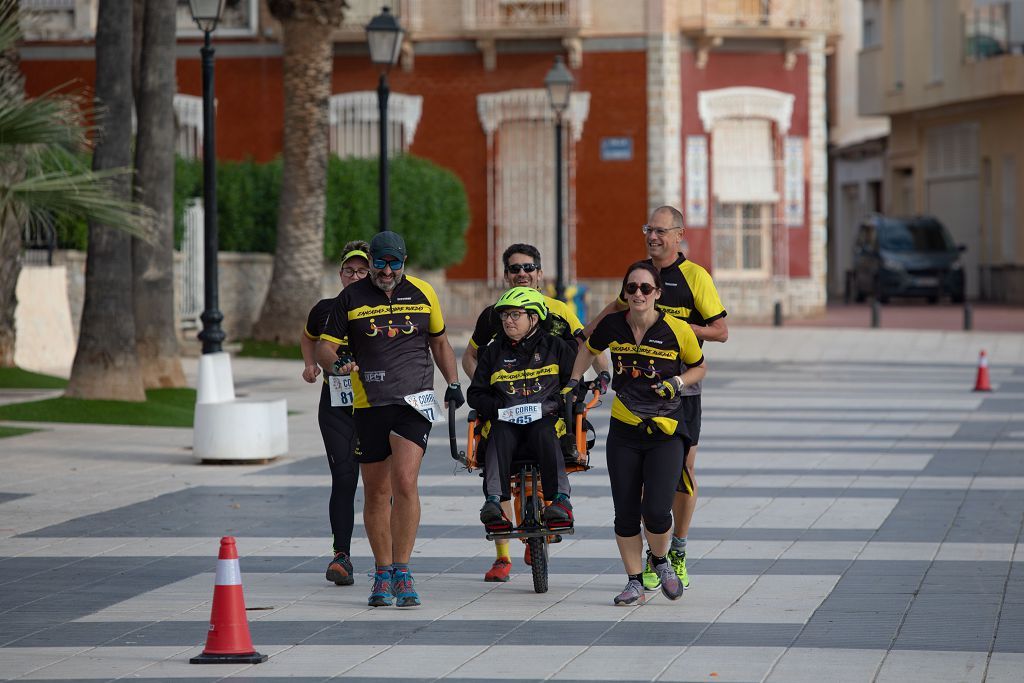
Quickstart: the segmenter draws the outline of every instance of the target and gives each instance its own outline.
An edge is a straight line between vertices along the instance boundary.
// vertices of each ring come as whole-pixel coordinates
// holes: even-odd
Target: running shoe
[[[686,554],[684,550],[681,554],[671,549],[668,554],[668,558],[677,576],[685,589],[689,589],[689,583],[688,574],[686,566]]]
[[[349,554],[343,552],[336,552],[326,571],[326,579],[340,586],[345,585],[350,585],[354,584],[353,567]]]
[[[392,573],[389,571],[377,571],[374,575],[373,586],[368,601],[368,606],[377,607],[391,606],[393,603],[394,595],[392,585]]]
[[[396,597],[396,607],[415,607],[421,605],[420,599],[415,589],[413,576],[409,570],[395,570],[393,574],[393,590]]]
[[[683,585],[676,574],[670,562],[666,561],[659,565],[655,565],[654,569],[659,578],[662,592],[669,600],[676,600],[683,596],[684,589]]]
[[[549,505],[545,507],[542,514],[543,520],[549,529],[565,529],[572,528],[573,524],[573,510],[572,505],[568,497],[560,496]]]
[[[505,558],[497,558],[494,562],[484,577],[486,582],[508,582],[510,577],[511,563],[509,559]]]
[[[505,515],[499,503],[489,500],[484,503],[480,511],[480,520],[485,525],[485,529],[491,533],[511,531],[513,527],[512,523]]]
[[[621,593],[614,598],[614,605],[623,606],[639,605],[645,602],[645,594],[643,585],[634,579],[630,579]]]
[[[657,573],[653,570],[651,560],[651,553],[648,549],[646,556],[646,561],[642,576],[642,581],[644,589],[648,591],[656,591],[661,585],[661,580]]]

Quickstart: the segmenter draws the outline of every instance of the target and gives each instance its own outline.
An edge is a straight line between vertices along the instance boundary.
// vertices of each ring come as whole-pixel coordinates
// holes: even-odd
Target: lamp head
[[[562,57],[557,55],[555,63],[546,75],[544,83],[552,108],[558,116],[565,112],[569,105],[574,83],[574,79],[572,74],[565,65]]]
[[[205,33],[210,33],[215,30],[223,12],[224,0],[189,0],[189,10],[194,21],[201,31]]]
[[[392,16],[389,7],[382,7],[381,13],[375,16],[366,27],[366,32],[371,61],[383,71],[387,71],[390,67],[396,63],[400,53],[404,31],[393,14]]]

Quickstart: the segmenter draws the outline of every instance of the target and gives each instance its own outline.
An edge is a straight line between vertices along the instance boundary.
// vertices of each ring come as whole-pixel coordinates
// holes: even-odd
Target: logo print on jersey
[[[406,315],[404,321],[396,324],[393,319],[389,319],[386,325],[379,325],[375,322],[375,318],[370,318],[369,324],[370,328],[370,332],[365,332],[366,336],[372,337],[380,335],[390,338],[394,338],[400,334],[409,335],[418,333],[418,326],[410,320],[410,316]]]
[[[648,367],[638,366],[635,361],[630,366],[624,365],[622,356],[617,356],[615,363],[615,374],[620,375],[628,372],[632,378],[637,378],[641,376],[650,379],[659,379],[661,374],[653,367],[654,363],[654,359],[648,359]]]
[[[539,381],[535,381],[531,384],[527,384],[525,381],[520,387],[516,387],[514,382],[508,382],[508,388],[504,391],[511,396],[518,396],[527,397],[535,393],[538,393],[542,391],[542,386]]]

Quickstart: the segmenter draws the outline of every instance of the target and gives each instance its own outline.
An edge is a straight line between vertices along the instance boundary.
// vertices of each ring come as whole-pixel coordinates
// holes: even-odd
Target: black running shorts
[[[359,463],[370,463],[383,461],[392,454],[389,437],[393,433],[412,442],[425,450],[432,423],[409,405],[386,405],[363,408],[355,408],[354,419],[360,447],[354,455]]]
[[[690,446],[698,446],[701,427],[701,394],[696,395],[685,395],[681,397],[684,420],[687,434],[690,442]]]

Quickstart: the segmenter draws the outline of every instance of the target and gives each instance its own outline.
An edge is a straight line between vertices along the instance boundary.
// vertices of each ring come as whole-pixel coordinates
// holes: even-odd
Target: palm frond
[[[18,39],[21,37],[21,33],[19,23],[19,12],[15,0],[0,0],[0,52],[13,48]]]
[[[6,187],[0,186],[0,212],[17,203],[29,216],[29,220],[44,220],[55,214],[61,214],[86,218],[109,227],[120,229],[149,242],[153,237],[153,226],[152,213],[133,201],[117,199],[110,191],[108,180],[130,174],[130,169],[114,169],[106,171],[85,171],[70,174],[62,171],[55,171],[27,177]]]
[[[77,125],[77,113],[69,100],[49,94],[37,98],[20,100],[12,98],[0,102],[0,154],[4,154],[3,148],[18,145],[59,145],[69,147],[82,146],[86,141],[84,128]]]

